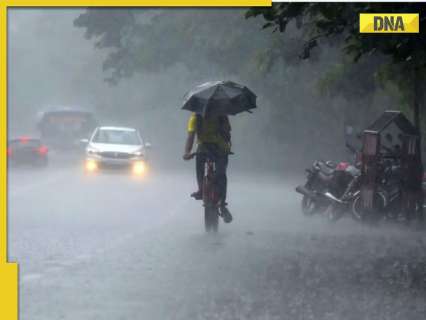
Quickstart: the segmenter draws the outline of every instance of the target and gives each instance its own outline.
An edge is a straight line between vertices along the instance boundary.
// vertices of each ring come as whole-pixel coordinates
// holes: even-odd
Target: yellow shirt
[[[220,127],[220,121],[218,117],[213,118],[203,119],[201,131],[197,135],[197,141],[198,145],[203,144],[215,144],[219,146],[222,150],[230,152],[230,143],[228,143],[220,133],[221,128]],[[195,113],[192,113],[189,119],[187,129],[188,133],[196,132],[197,128],[197,117]]]

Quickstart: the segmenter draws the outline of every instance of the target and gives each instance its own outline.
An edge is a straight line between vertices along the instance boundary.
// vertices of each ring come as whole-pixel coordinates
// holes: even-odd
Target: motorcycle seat
[[[318,176],[319,176],[320,179],[325,182],[330,182],[333,178],[333,174],[331,173],[332,174],[327,174],[321,171],[320,171]]]
[[[318,167],[319,167],[321,173],[327,176],[329,176],[333,175],[334,171],[334,170],[335,169],[331,168],[324,163],[318,163]]]

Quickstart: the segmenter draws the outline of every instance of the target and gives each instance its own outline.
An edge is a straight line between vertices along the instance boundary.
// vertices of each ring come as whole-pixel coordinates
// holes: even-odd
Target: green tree
[[[361,58],[369,59],[374,56],[384,56],[389,58],[385,67],[378,63],[376,67],[371,69],[371,73],[383,71],[382,80],[394,82],[400,89],[406,99],[412,107],[415,125],[420,129],[420,111],[423,106],[424,77],[426,65],[426,37],[424,32],[413,35],[391,35],[363,34],[359,33],[359,13],[370,13],[388,12],[397,13],[420,13],[420,31],[426,27],[425,17],[426,9],[423,5],[414,3],[397,3],[393,4],[367,3],[281,3],[273,5],[272,9],[260,8],[252,8],[247,11],[246,16],[248,18],[261,15],[266,21],[263,28],[273,28],[273,31],[285,32],[293,21],[300,28],[304,30],[304,42],[301,58],[309,58],[314,50],[319,46],[330,41],[337,41],[344,53],[350,57],[354,62],[358,62]]]
[[[109,50],[109,54],[104,63],[104,70],[109,73],[108,81],[116,83],[121,79],[138,73],[163,71],[178,64],[182,64],[194,71],[194,74],[208,73],[212,69],[218,69],[225,70],[229,73],[250,69],[255,57],[261,57],[262,50],[268,50],[268,43],[273,36],[263,36],[256,33],[259,23],[245,23],[244,29],[243,9],[212,9],[208,10],[190,9],[137,9],[127,10],[119,9],[115,10],[89,9],[75,20],[74,26],[85,28],[85,35],[87,39],[96,39],[96,48]],[[257,46],[253,46],[253,35],[255,36]],[[267,65],[267,61],[261,61],[262,65]]]

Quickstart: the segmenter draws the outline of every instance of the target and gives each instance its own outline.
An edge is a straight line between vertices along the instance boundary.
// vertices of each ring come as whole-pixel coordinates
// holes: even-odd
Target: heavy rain
[[[426,319],[426,230],[424,226],[420,185],[423,128],[424,49],[403,38],[398,45],[381,36],[370,42],[351,33],[363,5],[345,4],[280,4],[274,5],[276,10],[249,8],[215,9],[130,8],[62,9],[11,8],[8,17],[8,187],[9,261],[19,262],[19,312],[21,320],[215,319],[222,320],[337,319]],[[208,121],[221,133],[210,141]],[[213,144],[226,151],[226,157],[205,147]],[[201,161],[201,184],[197,185],[196,166]],[[403,4],[394,4],[392,10],[404,12]],[[415,39],[425,42],[424,33]],[[328,11],[328,24],[322,23]]]

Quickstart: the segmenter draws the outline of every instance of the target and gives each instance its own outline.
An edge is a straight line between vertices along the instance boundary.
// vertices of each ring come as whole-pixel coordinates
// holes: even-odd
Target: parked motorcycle
[[[361,172],[358,167],[348,164],[344,171],[348,182],[346,187],[344,191],[340,197],[336,197],[330,194],[326,194],[331,201],[331,206],[327,216],[330,221],[336,221],[343,217],[346,213],[351,212],[352,205],[354,201],[358,197],[360,188],[361,176]]]
[[[307,180],[305,184],[295,188],[297,192],[303,195],[301,204],[303,215],[310,216],[316,213],[325,213],[332,203],[341,198],[346,190],[348,185],[353,179],[353,175],[350,171],[350,164],[346,162],[341,162],[337,165],[331,161],[315,161],[310,169],[307,169]]]
[[[320,160],[314,162],[310,168],[306,169],[307,177],[306,184],[296,187],[297,192],[303,195],[301,206],[303,214],[307,216],[310,216],[317,213],[322,213],[329,207],[329,200],[323,194],[328,190],[333,178],[333,173],[336,166],[333,162],[329,161],[325,162]]]
[[[338,165],[341,167],[340,175],[344,176],[341,185],[345,189],[340,193],[340,197],[329,193],[324,194],[331,200],[331,206],[328,212],[327,218],[331,221],[336,221],[343,217],[346,212],[351,212],[352,203],[355,200],[359,193],[361,180],[360,159],[360,152],[355,148],[349,144],[346,144],[347,149],[352,152],[354,156],[352,163],[346,162],[342,162]]]

